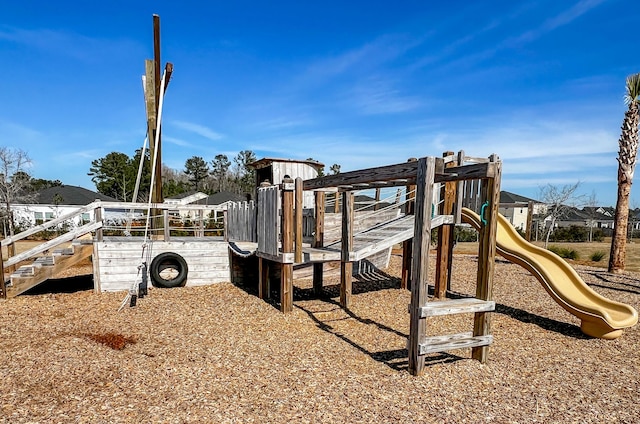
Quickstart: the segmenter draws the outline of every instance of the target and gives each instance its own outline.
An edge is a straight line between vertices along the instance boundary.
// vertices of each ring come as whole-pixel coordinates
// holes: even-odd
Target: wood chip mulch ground
[[[502,261],[497,262],[494,293],[498,305],[493,321],[494,342],[486,365],[470,359],[470,349],[430,356],[425,374],[416,378],[407,373],[408,292],[399,288],[399,257],[393,256],[389,269],[354,282],[353,308],[344,312],[337,303],[338,281],[333,277],[326,278],[327,298],[315,299],[310,295],[310,280],[296,281],[294,312],[285,316],[272,304],[257,299],[252,288],[223,284],[194,288],[154,289],[134,307],[117,312],[124,293],[95,294],[91,291],[26,295],[0,303],[0,422],[15,423],[118,423],[226,423],[230,422],[397,423],[636,423],[640,418],[640,330],[637,325],[612,342],[584,337],[578,327],[579,321],[559,307],[524,268]],[[613,276],[595,268],[579,267],[579,272],[593,289],[608,297],[640,308],[640,275]],[[474,256],[455,255],[453,290],[473,294],[477,262]],[[471,330],[471,316],[452,316],[429,319],[428,328],[435,335]]]

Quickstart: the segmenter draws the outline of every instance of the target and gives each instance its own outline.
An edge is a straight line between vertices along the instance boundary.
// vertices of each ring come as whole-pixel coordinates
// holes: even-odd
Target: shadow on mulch
[[[621,278],[619,277],[621,276],[613,275],[605,271],[586,271],[587,274],[591,275],[609,285],[605,285],[590,283],[587,284],[590,286],[617,291],[625,292],[633,294],[640,295],[640,280],[628,276],[624,276],[625,280],[636,282],[635,285],[614,280]]]
[[[71,293],[88,290],[93,290],[94,286],[93,279],[93,274],[84,275],[58,279],[50,279],[23,293],[22,296],[27,295],[35,295],[61,293]]]
[[[369,356],[376,361],[384,364],[397,371],[408,371],[408,349],[400,349],[376,352],[368,350],[341,332],[336,331],[331,325],[317,317],[314,312],[299,305],[293,305],[303,311],[315,322],[318,328],[342,340],[361,352]],[[370,319],[361,318],[348,309],[343,310],[350,318],[366,325],[374,325],[383,331],[387,331],[402,337],[408,338],[408,335],[390,327]],[[427,355],[425,359],[425,366],[431,366],[442,363],[449,363],[464,359],[463,357],[443,352],[438,354]],[[340,307],[339,302],[329,298],[322,300],[335,307]]]
[[[539,326],[545,330],[554,332],[579,339],[586,339],[590,337],[583,334],[579,327],[573,324],[563,322],[531,313],[521,309],[497,303],[496,302],[495,312],[508,316],[524,323],[530,323]],[[471,296],[455,292],[448,292],[447,295],[451,298],[465,298]]]

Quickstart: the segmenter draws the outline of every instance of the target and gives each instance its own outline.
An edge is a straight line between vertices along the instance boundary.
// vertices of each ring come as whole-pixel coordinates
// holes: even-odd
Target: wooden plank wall
[[[470,209],[477,213],[481,212],[480,211],[481,205],[481,197],[480,193],[481,189],[481,180],[476,179],[472,180],[468,180],[464,181],[463,185],[462,194],[462,206]]]
[[[294,179],[299,177],[305,180],[316,178],[318,174],[317,170],[312,166],[304,163],[288,162],[274,162],[272,166],[273,180],[275,183],[283,181],[285,175],[288,175]],[[315,202],[313,191],[305,191],[303,195],[303,206],[306,208],[314,208]]]
[[[257,209],[256,205],[253,201],[236,202],[228,204],[227,215],[227,237],[229,241],[240,241],[257,242]]]
[[[197,286],[230,281],[228,242],[216,241],[198,240],[200,241],[154,241],[150,246],[152,258],[163,252],[175,252],[184,257],[188,266],[188,276],[186,286]],[[93,250],[98,252],[94,257],[94,282],[96,292],[129,290],[136,278],[138,272],[137,268],[142,260],[142,242],[124,240],[126,241],[110,241],[96,242]]]
[[[279,217],[279,211],[278,204],[280,196],[280,191],[278,185],[258,189],[258,201],[259,205],[258,212],[258,226],[257,228],[258,234],[257,240],[258,244],[258,251],[276,256],[278,253],[278,239],[280,222]]]

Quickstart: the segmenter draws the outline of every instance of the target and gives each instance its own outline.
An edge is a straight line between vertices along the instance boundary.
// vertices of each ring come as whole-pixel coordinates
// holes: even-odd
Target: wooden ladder
[[[495,310],[495,301],[486,301],[475,298],[462,298],[458,299],[451,299],[431,301],[420,307],[419,315],[422,320],[431,317],[465,313],[478,313],[491,312]],[[488,335],[474,336],[472,332],[465,332],[456,334],[425,337],[420,341],[418,355],[424,355],[439,352],[443,352],[455,349],[477,347],[490,345],[493,340],[493,335]]]

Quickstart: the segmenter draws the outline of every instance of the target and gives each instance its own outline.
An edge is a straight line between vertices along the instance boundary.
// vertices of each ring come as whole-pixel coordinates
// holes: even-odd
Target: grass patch
[[[591,254],[589,258],[590,258],[591,261],[596,262],[600,262],[606,255],[607,254],[603,251],[596,251]]]

